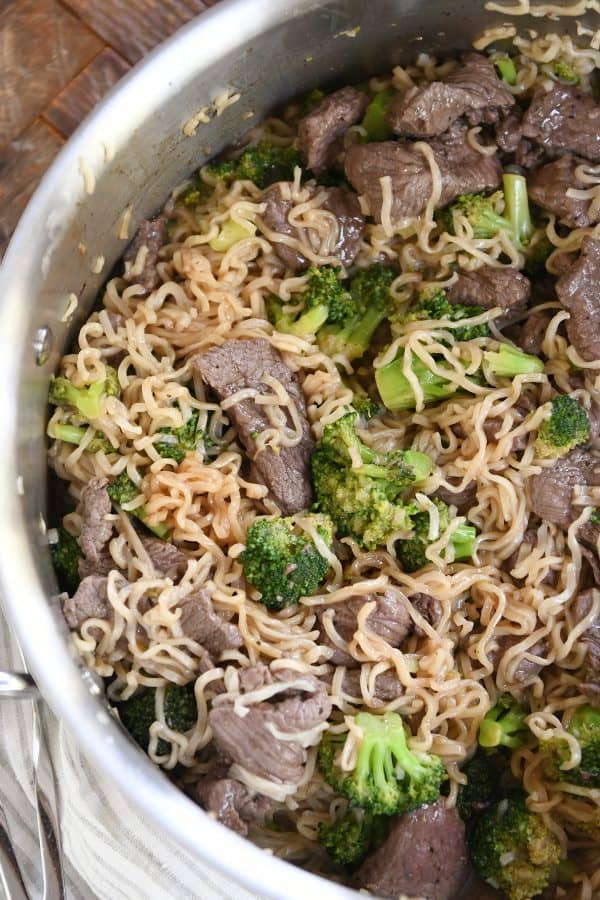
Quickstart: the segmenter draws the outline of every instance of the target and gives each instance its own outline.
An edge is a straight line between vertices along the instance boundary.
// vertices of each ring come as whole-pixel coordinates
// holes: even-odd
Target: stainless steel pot
[[[46,543],[45,405],[48,377],[88,312],[108,272],[127,244],[119,235],[124,209],[132,208],[131,235],[138,221],[162,205],[171,187],[286,98],[320,83],[358,79],[425,52],[448,52],[465,47],[482,28],[506,22],[506,16],[485,11],[482,3],[463,0],[327,0],[229,0],[190,24],[143,61],[92,114],[56,159],[24,214],[7,253],[0,278],[0,411],[2,427],[0,446],[0,593],[6,613],[21,643],[29,668],[48,703],[67,725],[91,759],[135,805],[199,858],[264,897],[303,899],[311,894],[324,898],[359,896],[268,856],[212,820],[177,789],[137,750],[105,711],[102,694],[73,651],[55,596],[57,590]],[[240,100],[189,136],[183,130],[187,122],[227,86],[240,92]],[[540,30],[576,30],[575,20],[520,19],[514,22]],[[590,27],[594,13],[578,18]]]

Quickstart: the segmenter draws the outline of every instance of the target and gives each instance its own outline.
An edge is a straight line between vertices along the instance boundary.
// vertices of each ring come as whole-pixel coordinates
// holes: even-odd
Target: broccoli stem
[[[506,216],[513,225],[514,237],[518,244],[522,246],[527,245],[531,239],[534,229],[530,213],[526,179],[523,175],[512,173],[504,173],[503,178],[503,187]]]
[[[516,85],[517,81],[517,73],[515,65],[512,59],[507,56],[496,60],[494,64],[501,77],[507,84]]]
[[[452,533],[452,543],[454,550],[455,559],[464,559],[472,556],[475,548],[475,543],[477,535],[477,530],[474,526],[463,523]]]
[[[397,92],[391,88],[382,91],[376,94],[367,107],[364,117],[361,123],[367,134],[367,141],[385,141],[392,132],[385,118],[387,110],[392,100]]]
[[[289,322],[284,315],[277,325],[277,330],[299,337],[304,337],[313,335],[326,323],[329,313],[329,308],[324,304],[310,308],[305,312],[294,322]]]
[[[383,403],[391,411],[414,409],[415,405],[415,398],[411,384],[404,374],[403,369],[405,355],[401,354],[390,363],[375,370],[375,381]],[[412,369],[420,384],[424,397],[425,404],[452,396],[455,392],[455,387],[450,381],[434,373],[417,357],[413,357]]]
[[[544,362],[537,357],[526,353],[506,343],[502,343],[498,351],[485,351],[483,355],[484,363],[491,373],[497,376],[511,378],[523,374],[539,373],[544,371]]]
[[[79,445],[86,434],[87,428],[83,427],[78,427],[65,423],[58,423],[52,427],[53,437],[57,440],[76,445]]]

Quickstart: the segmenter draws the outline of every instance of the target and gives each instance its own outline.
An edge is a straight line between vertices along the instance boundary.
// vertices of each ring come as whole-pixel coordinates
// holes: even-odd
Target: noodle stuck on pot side
[[[216,819],[290,862],[379,896],[553,898],[600,897],[600,109],[593,92],[599,51],[558,35],[520,37],[507,28],[484,35],[461,57],[440,61],[421,54],[414,64],[355,86],[313,91],[246,134],[241,142],[174,191],[163,212],[140,226],[119,268],[50,385],[50,466],[67,487],[68,511],[50,534],[64,614],[83,662],[103,678],[117,717],[155,763]]]

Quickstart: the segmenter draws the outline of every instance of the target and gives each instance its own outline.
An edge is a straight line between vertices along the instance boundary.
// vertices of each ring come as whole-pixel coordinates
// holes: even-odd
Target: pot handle
[[[0,670],[0,700],[5,698],[16,699],[36,699],[39,695],[39,691],[32,677],[28,673]]]

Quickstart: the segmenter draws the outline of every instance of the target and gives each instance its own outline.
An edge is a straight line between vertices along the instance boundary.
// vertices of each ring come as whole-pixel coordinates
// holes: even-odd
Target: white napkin
[[[44,707],[49,737],[50,751],[57,778],[62,843],[68,900],[221,900],[259,900],[254,895],[208,868],[175,843],[153,823],[142,818],[114,788],[109,779],[89,763],[59,721]],[[12,842],[15,847],[30,896],[34,900],[42,896],[33,797],[31,754],[32,740],[32,701],[0,700],[0,803],[8,820]],[[22,671],[25,666],[0,610],[0,668]]]

